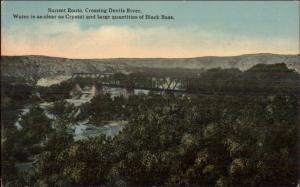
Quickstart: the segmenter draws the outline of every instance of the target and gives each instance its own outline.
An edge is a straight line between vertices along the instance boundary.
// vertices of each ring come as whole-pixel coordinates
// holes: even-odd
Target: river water
[[[93,137],[104,135],[112,137],[116,136],[125,127],[128,122],[126,121],[111,121],[99,126],[92,124],[87,120],[82,120],[84,121],[77,122],[73,124],[68,125],[69,127],[68,132],[70,132],[73,136],[74,141],[84,140]],[[80,113],[79,106],[83,104],[91,101],[91,100],[95,95],[91,90],[91,93],[87,92],[79,98],[66,99],[66,101],[73,104],[78,109],[74,117]],[[34,164],[38,159],[38,155],[34,155],[30,157],[28,162],[16,163],[16,168],[20,171],[28,171],[32,169]],[[49,112],[48,108],[54,105],[50,102],[43,102],[38,105],[44,110],[45,114],[48,118],[53,120],[52,128],[56,128],[56,116]],[[20,123],[23,116],[30,112],[30,110],[33,106],[29,105],[25,105],[17,119],[14,125],[18,130],[22,130],[23,128]],[[115,91],[114,89],[115,94],[119,94]]]
[[[72,133],[75,141],[97,136],[104,135],[112,137],[116,136],[125,126],[127,123],[127,121],[111,121],[107,123],[100,126],[97,126],[88,122],[88,119],[83,121],[77,122],[73,124],[68,125],[69,127],[68,132]],[[80,98],[76,98],[66,99],[67,102],[73,104],[77,110],[74,117],[76,117],[80,112],[78,107],[85,103],[90,102],[95,95],[95,93],[92,88],[90,91],[86,91]],[[44,111],[46,116],[51,119],[55,122],[56,118],[53,114],[49,112],[48,108],[54,104],[50,102],[43,102],[38,104]],[[23,127],[21,126],[20,121],[22,120],[22,116],[26,115],[30,110],[32,106],[28,105],[23,108],[22,111],[14,125],[18,130],[22,130]],[[125,91],[121,89],[106,89],[107,93],[109,93],[114,97],[118,95],[122,95]],[[135,93],[138,94],[148,94],[148,92],[143,90],[136,90]],[[55,128],[56,124],[52,124],[53,128]]]

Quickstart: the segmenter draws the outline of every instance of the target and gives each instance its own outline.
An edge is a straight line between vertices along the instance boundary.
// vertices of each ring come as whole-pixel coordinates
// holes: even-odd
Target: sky
[[[204,56],[227,56],[256,53],[299,54],[299,1],[171,1],[160,2],[156,1],[110,1],[49,1],[43,2],[3,1],[1,8],[1,55],[42,55],[75,58],[153,58],[157,57],[170,58],[182,58]],[[86,9],[113,9],[128,8],[141,10],[141,13],[132,15],[168,15],[173,16],[174,20],[86,20],[75,20],[65,19],[59,20],[15,19],[12,14],[33,15],[63,15],[67,13],[48,13],[48,8],[55,9],[59,8]],[[69,13],[74,16],[79,13]],[[120,15],[118,12],[110,15]]]

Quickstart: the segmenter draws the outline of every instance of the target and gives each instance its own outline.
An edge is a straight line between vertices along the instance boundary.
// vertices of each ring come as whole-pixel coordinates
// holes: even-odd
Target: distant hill
[[[288,67],[300,72],[300,55],[284,55],[260,53],[262,54],[250,54],[237,56],[221,57],[212,56],[191,58],[125,58],[103,59],[71,59],[54,57],[40,56],[1,56],[1,62],[2,76],[17,77],[21,77],[27,79],[32,79],[37,80],[41,78],[63,75],[71,75],[78,72],[98,72],[109,68],[121,70],[130,70],[130,68],[139,67],[164,68],[189,68],[202,70],[219,67],[222,68],[237,68],[241,70],[245,70],[257,64],[264,64],[285,63]]]

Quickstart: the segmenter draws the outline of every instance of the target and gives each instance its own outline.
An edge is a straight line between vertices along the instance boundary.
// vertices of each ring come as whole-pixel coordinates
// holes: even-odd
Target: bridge
[[[79,78],[108,78],[113,75],[115,74],[113,73],[73,73],[72,75],[72,79]]]
[[[188,78],[160,77],[142,76],[128,76],[123,74],[113,73],[75,73],[72,77],[73,79],[82,78],[93,78],[93,84],[97,86],[98,88],[103,86],[107,87],[124,88],[128,90],[138,89],[161,92],[186,93],[201,95],[224,95],[228,94],[239,95],[241,94],[246,95],[266,95],[267,93],[265,89],[272,88],[274,87],[275,82],[277,86],[283,84],[282,80],[261,80],[260,83],[264,83],[264,89],[260,89],[256,91],[249,93],[243,93],[237,90],[237,87],[234,87],[236,80],[218,80],[216,84],[215,80],[210,79]],[[257,80],[243,80],[243,84],[248,87],[257,86]],[[228,91],[224,91],[218,90],[218,84],[220,83],[226,85]],[[212,84],[216,86],[216,91],[209,91],[202,88],[209,88]]]
[[[72,75],[72,79],[85,78],[89,78],[93,79],[94,83],[99,86],[115,87],[131,89],[141,89],[157,91],[184,91],[183,86],[187,84],[187,80],[180,79],[176,78],[164,77],[165,78],[155,77],[131,77],[124,75],[120,74],[108,73],[75,73]]]

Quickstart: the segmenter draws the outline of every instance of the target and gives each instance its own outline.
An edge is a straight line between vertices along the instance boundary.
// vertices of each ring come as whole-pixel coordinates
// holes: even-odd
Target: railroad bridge
[[[99,86],[116,87],[130,89],[142,89],[154,91],[162,91],[181,92],[185,91],[185,90],[182,85],[187,85],[189,81],[187,80],[175,78],[165,77],[151,77],[147,76],[135,77],[130,77],[122,74],[106,73],[75,73],[72,75],[72,79],[81,78],[90,78],[94,79],[94,82]]]
[[[211,84],[215,84],[215,79],[209,79],[205,80],[196,78],[185,78],[163,77],[139,76],[128,76],[123,74],[113,73],[74,73],[72,77],[75,81],[78,78],[93,78],[92,84],[96,86],[96,92],[104,86],[106,87],[119,88],[124,88],[130,92],[135,89],[147,90],[152,91],[161,92],[184,93],[200,95],[222,95],[220,96],[228,95],[247,96],[268,95],[269,93],[263,90],[259,90],[250,92],[250,93],[239,92],[231,85],[236,81],[232,80],[218,80],[224,84],[228,84],[227,91],[222,90],[218,91],[213,91],[202,88],[208,87],[209,88]],[[262,80],[266,85],[263,87],[268,88],[272,88],[271,83],[282,84],[282,80]],[[258,82],[250,80],[246,83],[250,86],[255,86]],[[81,81],[78,79],[78,83]]]
[[[72,79],[79,78],[108,78],[113,75],[115,74],[113,73],[73,73],[72,75]]]

